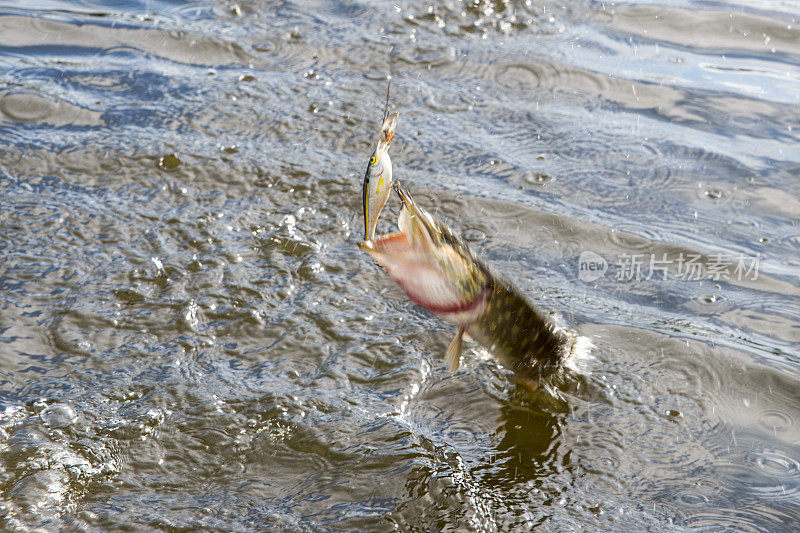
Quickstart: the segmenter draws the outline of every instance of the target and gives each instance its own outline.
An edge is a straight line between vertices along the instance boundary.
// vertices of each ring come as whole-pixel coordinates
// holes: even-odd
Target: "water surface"
[[[474,2],[106,1],[0,1],[0,509],[3,529],[87,530],[166,529],[329,531],[527,531],[604,530],[791,531],[800,519],[800,186],[800,30],[796,5],[770,2]],[[485,350],[469,343],[459,373],[448,374],[442,359],[453,329],[413,304],[355,244],[361,235],[360,182],[380,121],[388,76],[400,122],[392,150],[395,172],[421,203],[463,233],[469,244],[532,299],[596,345],[592,358],[558,384],[558,393],[529,395],[515,388]],[[579,269],[582,257],[600,257],[608,269],[589,282]],[[394,216],[387,212],[379,229],[389,231]]]

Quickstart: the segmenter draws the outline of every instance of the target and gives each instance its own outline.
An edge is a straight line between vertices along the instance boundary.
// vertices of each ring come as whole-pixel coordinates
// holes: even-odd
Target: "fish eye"
[[[377,160],[377,158],[373,155],[371,157],[369,161],[371,165],[372,165],[376,164]]]

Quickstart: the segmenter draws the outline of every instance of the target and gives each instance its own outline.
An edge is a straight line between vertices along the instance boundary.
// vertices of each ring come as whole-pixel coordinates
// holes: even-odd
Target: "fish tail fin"
[[[396,111],[387,116],[382,125],[378,143],[381,148],[388,150],[393,140],[399,113]]]
[[[569,345],[564,363],[569,368],[575,371],[580,371],[587,360],[594,359],[594,357],[591,352],[594,346],[590,338],[583,336],[578,336],[571,339]]]

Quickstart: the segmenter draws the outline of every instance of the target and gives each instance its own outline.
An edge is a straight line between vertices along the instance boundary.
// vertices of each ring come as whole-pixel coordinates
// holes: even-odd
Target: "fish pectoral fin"
[[[460,363],[460,359],[462,351],[462,338],[465,331],[463,327],[459,327],[458,331],[447,349],[445,357],[445,361],[449,371],[454,372],[458,370]]]

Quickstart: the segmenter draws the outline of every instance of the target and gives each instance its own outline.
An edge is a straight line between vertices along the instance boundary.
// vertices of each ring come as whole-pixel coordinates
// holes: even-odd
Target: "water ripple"
[[[0,340],[4,360],[0,373],[0,528],[94,529],[473,530],[479,531],[724,529],[781,530],[798,521],[799,460],[797,230],[798,123],[795,8],[774,4],[683,5],[472,1],[384,3],[277,0],[221,2],[41,0],[3,8],[0,53],[0,195]],[[392,154],[398,179],[526,295],[598,346],[589,358],[536,394],[514,386],[488,352],[468,341],[459,373],[449,373],[441,361],[454,329],[411,303],[379,267],[357,249],[361,182],[392,77],[390,104],[401,116]],[[695,280],[676,272],[628,280],[618,274],[624,257],[698,257],[703,269]],[[709,279],[709,266],[717,255],[758,257],[758,278]],[[604,276],[589,284],[579,279],[579,257],[590,250],[609,263]],[[393,199],[380,230],[394,227]]]

